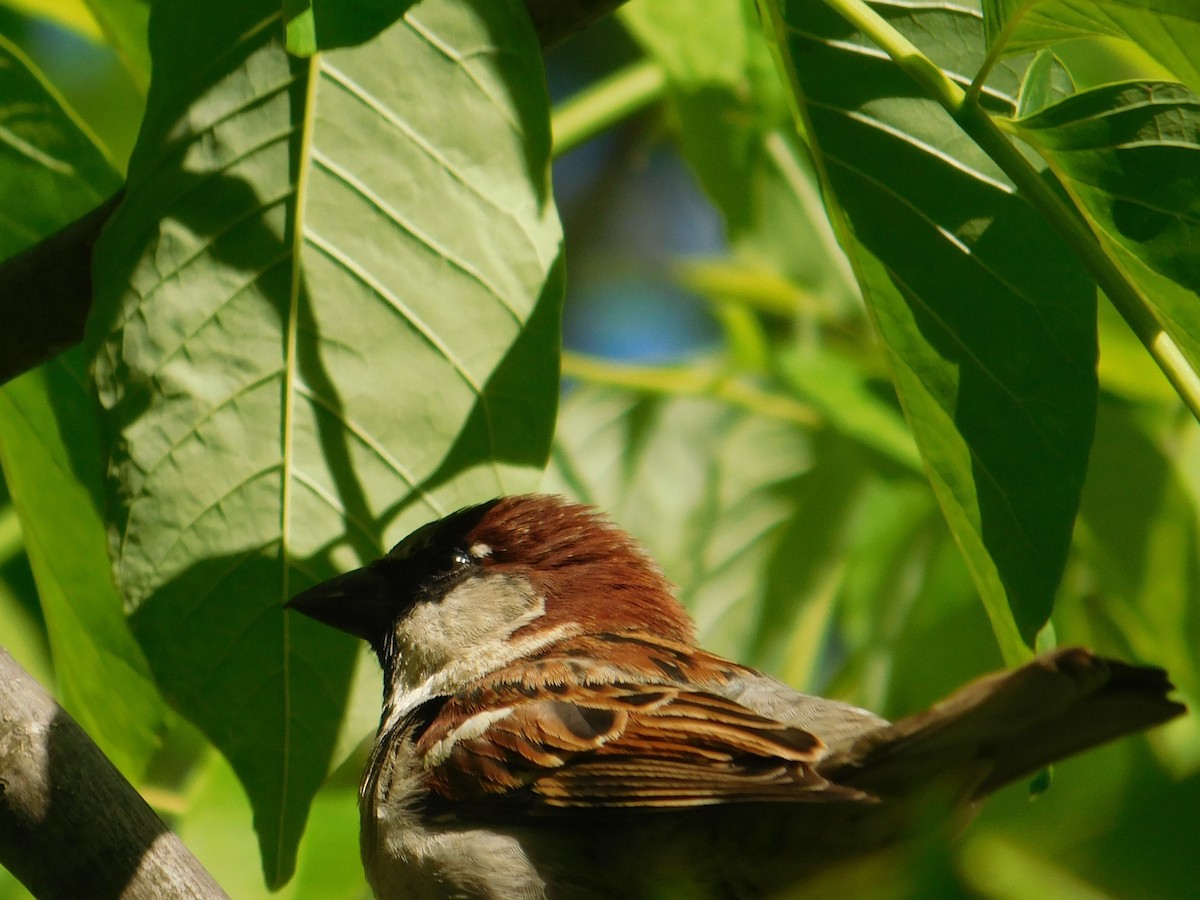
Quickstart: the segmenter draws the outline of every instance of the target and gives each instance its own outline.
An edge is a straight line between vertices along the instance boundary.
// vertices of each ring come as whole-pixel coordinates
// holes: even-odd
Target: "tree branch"
[[[161,898],[228,899],[226,894],[80,727],[10,655],[0,647],[0,782],[0,862],[38,898],[112,898],[122,900],[157,900]]]

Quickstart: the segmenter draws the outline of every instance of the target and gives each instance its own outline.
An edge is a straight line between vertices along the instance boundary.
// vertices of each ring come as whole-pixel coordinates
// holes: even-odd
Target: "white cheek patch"
[[[451,694],[470,682],[579,630],[577,626],[561,625],[512,641],[512,634],[544,615],[544,601],[523,578],[507,576],[485,576],[466,580],[440,599],[421,603],[396,626],[398,661],[393,683],[385,686],[387,698],[384,720],[386,728],[416,706],[436,695]]]
[[[469,740],[479,737],[494,723],[510,716],[513,711],[513,707],[502,707],[475,714],[451,731],[446,737],[436,742],[425,755],[422,761],[426,769],[440,765],[448,759],[456,743],[462,740]]]
[[[398,625],[396,634],[404,678],[412,683],[420,681],[457,659],[476,654],[485,647],[505,640],[517,627],[542,615],[544,604],[525,579],[505,576],[467,578],[439,599],[418,603]]]

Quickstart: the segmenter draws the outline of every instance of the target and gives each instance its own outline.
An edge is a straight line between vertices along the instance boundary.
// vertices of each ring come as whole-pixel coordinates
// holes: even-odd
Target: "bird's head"
[[[574,636],[638,630],[690,645],[694,639],[690,620],[658,567],[630,536],[589,507],[547,494],[504,497],[457,511],[410,534],[378,560],[309,589],[291,600],[289,606],[319,621],[368,641],[379,657],[387,678],[412,688],[443,672],[462,671],[446,687],[499,667],[557,641]]]

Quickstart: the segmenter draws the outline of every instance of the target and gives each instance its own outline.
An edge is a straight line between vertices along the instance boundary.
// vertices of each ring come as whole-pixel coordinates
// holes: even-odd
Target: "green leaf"
[[[0,462],[20,520],[26,551],[35,574],[62,703],[125,774],[136,779],[157,747],[165,710],[150,679],[146,661],[130,635],[111,576],[103,527],[97,504],[103,470],[99,452],[99,425],[79,350],[74,350],[0,388]],[[0,211],[0,256],[15,253],[57,230],[118,187],[119,179],[89,134],[20,52],[0,37]]]
[[[367,42],[395,23],[416,0],[283,0],[288,52],[302,56],[310,56],[317,51],[356,46]]]
[[[355,656],[352,640],[282,610],[284,600],[315,581],[377,554],[414,527],[469,502],[532,486],[547,454],[556,403],[561,230],[548,194],[549,112],[537,42],[519,0],[424,0],[368,44],[299,60],[285,53],[280,5],[263,0],[202,5],[197,1],[155,5],[150,31],[155,74],[124,203],[109,223],[97,251],[96,378],[111,434],[111,551],[133,625],[163,691],[221,749],[250,795],[268,884],[286,882],[311,799],[328,769]]]
[[[8,258],[29,247],[101,202],[121,185],[114,167],[105,157],[91,133],[23,53],[0,34],[0,238],[0,260]]]
[[[984,0],[983,5],[989,46],[999,43],[1000,50],[1007,54],[1020,54],[1090,37],[1104,36],[1125,39],[1135,44],[1182,82],[1200,93],[1200,6],[1193,0],[1019,0]]]
[[[981,0],[980,4],[983,15],[985,39],[989,48],[996,46],[1004,37],[1004,26],[1023,14],[1024,10],[1037,0]]]
[[[1007,659],[1024,657],[1049,615],[1065,561],[1087,461],[1096,399],[1095,295],[1074,258],[993,164],[934,101],[916,95],[908,77],[829,12],[807,6],[788,6],[789,48],[822,167],[854,233],[845,237],[892,364],[897,389],[944,512],[971,571]],[[879,8],[892,26],[938,53],[936,60],[954,79],[968,82],[983,60],[984,43],[979,17],[960,8],[894,4]],[[1000,67],[985,101],[1011,113],[1017,75]]]
[[[972,838],[963,849],[960,866],[968,883],[982,896],[995,900],[1019,900],[1033,896],[1053,896],[1062,900],[1104,900],[1112,895],[1078,876],[1056,859],[1053,854],[1040,853],[1003,837],[980,835]]]
[[[839,672],[829,687],[839,697],[869,709],[904,714],[913,709],[893,702],[899,678],[901,695],[914,678],[937,685],[938,693],[956,682],[953,675],[964,671],[967,679],[979,673],[981,643],[951,640],[935,660],[927,656],[930,624],[913,622],[923,611],[926,618],[952,616],[965,605],[979,613],[961,557],[943,552],[951,541],[928,481],[902,478],[875,478],[869,483],[848,533],[845,552],[846,575],[839,600]],[[935,563],[950,558],[961,577],[948,588],[936,583],[940,573]],[[895,659],[911,648],[926,655],[919,664],[898,670]],[[968,657],[971,663],[964,669],[956,666],[959,657]],[[991,640],[985,630],[981,641]]]
[[[286,44],[288,52],[298,56],[310,56],[317,52],[316,26],[311,0],[283,0],[283,13],[285,22]]]
[[[364,879],[358,844],[359,822],[356,785],[339,783],[340,772],[315,795],[311,817],[298,852],[296,877],[279,891],[267,891],[257,873],[253,835],[247,824],[250,812],[234,771],[215,753],[208,756],[197,769],[186,796],[187,810],[177,829],[181,839],[230,896],[243,900],[361,900],[369,895]]]
[[[1055,171],[1101,241],[1119,258],[1135,257],[1143,266],[1126,266],[1126,270],[1187,356],[1194,370],[1200,368],[1200,222],[1200,97],[1179,83],[1140,83],[1110,85],[1077,94],[1014,123],[1021,137],[1039,150]],[[1146,278],[1145,266],[1162,278]],[[1172,283],[1169,290],[1162,290],[1162,280]]]
[[[113,584],[103,523],[88,487],[97,489],[102,479],[97,415],[82,366],[83,354],[78,349],[0,388],[0,461],[22,524],[26,551],[33,569],[48,633],[62,703],[111,759],[129,778],[138,779],[157,748],[166,710],[151,679],[149,668],[123,617],[121,600]]]
[[[651,51],[666,70],[669,78],[682,88],[690,90],[707,85],[735,86],[742,81],[749,58],[754,49],[753,33],[748,27],[748,17],[752,12],[743,0],[716,0],[707,4],[704,14],[698,14],[695,4],[686,0],[634,0],[617,12],[621,22],[637,41]]]
[[[1074,93],[1075,88],[1070,75],[1051,50],[1042,50],[1037,54],[1027,70],[1022,81],[1018,103],[1018,116],[1023,117],[1037,113],[1061,99]]]
[[[87,258],[102,212],[83,217],[121,187],[115,165],[80,118],[19,48],[0,35],[0,260],[7,260],[56,235],[4,267],[0,288],[13,311],[20,309],[23,318],[0,335],[2,379],[10,378],[49,357],[51,349],[77,341],[87,309],[78,296],[90,286]]]
[[[25,553],[18,516],[8,499],[0,508],[0,644],[35,680],[52,693],[57,689],[48,639],[42,617],[37,615],[34,598],[30,597],[21,589],[19,569]],[[0,888],[0,897],[5,895]]]
[[[109,44],[117,54],[139,90],[145,94],[150,80],[150,59],[147,30],[151,4],[145,0],[85,0]]]

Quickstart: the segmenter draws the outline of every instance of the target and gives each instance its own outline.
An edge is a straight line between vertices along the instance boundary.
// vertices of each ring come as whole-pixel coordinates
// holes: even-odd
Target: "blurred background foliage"
[[[564,229],[569,278],[562,325],[564,383],[555,443],[543,487],[595,502],[645,542],[681,591],[709,648],[771,671],[797,687],[827,693],[896,716],[926,705],[965,680],[1004,663],[987,616],[925,473],[850,265],[837,246],[809,160],[788,138],[789,104],[746,5],[725,0],[699,16],[680,3],[634,0],[623,11],[549,53],[545,62],[555,114],[554,191]],[[1088,644],[1102,652],[1166,666],[1194,710],[1200,698],[1200,612],[1196,533],[1200,518],[1200,427],[1118,314],[1101,302],[1096,433],[1065,572],[1042,642]],[[1058,766],[1049,789],[1035,798],[1024,785],[1001,791],[948,855],[935,853],[865,888],[873,895],[1002,898],[1195,897],[1200,888],[1194,848],[1200,840],[1200,720],[1193,714],[1149,736],[1120,742]],[[117,172],[124,171],[136,140],[147,90],[146,6],[136,0],[98,5],[79,0],[10,0],[0,5],[0,40],[24,53],[94,137]],[[186,720],[157,710],[160,745],[143,765],[122,767],[234,898],[265,895],[250,807],[228,764]],[[370,662],[360,666],[341,761],[316,797],[293,878],[280,895],[319,898],[363,896],[354,801],[364,744],[376,713],[377,676]],[[59,683],[18,515],[0,486],[0,642],[47,687]],[[1133,42],[1110,36],[1056,45],[1055,83],[1066,93],[1120,81],[1163,77],[1164,66]],[[0,183],[0,206],[18,208],[22,185]],[[0,870],[0,896],[23,896],[22,888]],[[1182,54],[1195,65],[1200,49],[1180,43]]]

